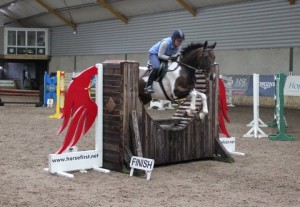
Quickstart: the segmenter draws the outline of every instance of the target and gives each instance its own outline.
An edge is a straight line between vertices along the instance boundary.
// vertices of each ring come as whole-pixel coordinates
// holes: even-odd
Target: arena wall
[[[290,48],[273,48],[269,49],[249,49],[227,50],[215,50],[216,58],[216,62],[220,64],[220,73],[224,75],[249,75],[256,73],[263,75],[269,75],[281,72],[288,74],[289,70],[289,58]],[[141,65],[146,65],[148,58],[148,52],[124,54],[90,55],[76,55],[52,56],[49,66],[49,71],[53,72],[57,70],[65,70],[68,72],[79,72],[88,67],[93,63],[98,62],[102,62],[106,60],[121,59],[137,60]],[[300,47],[294,48],[293,61],[294,75],[300,75]]]
[[[181,28],[186,33],[186,41],[182,44],[184,46],[192,42],[202,42],[207,40],[211,43],[218,42],[215,50],[216,62],[220,64],[220,74],[229,75],[251,75],[255,73],[263,75],[270,75],[282,72],[288,75],[291,68],[294,75],[300,75],[300,40],[299,35],[300,13],[300,2],[296,1],[296,5],[290,5],[287,1],[277,0],[260,0],[258,1],[249,1],[233,4],[223,5],[216,7],[197,8],[197,14],[194,18],[186,10],[134,17],[130,18],[126,25],[117,20],[111,20],[78,25],[77,34],[74,35],[68,26],[51,28],[51,60],[49,64],[49,71],[64,70],[68,72],[79,72],[95,63],[115,59],[125,59],[136,60],[141,66],[146,65],[148,58],[148,49],[157,41],[169,35],[175,28]],[[234,100],[235,104],[253,104],[247,97],[235,96]],[[300,102],[296,96],[292,98],[287,98],[287,103],[296,108]],[[268,106],[274,104],[273,98],[264,98],[260,104]],[[289,62],[293,56],[293,63]],[[293,48],[293,54],[290,53]]]

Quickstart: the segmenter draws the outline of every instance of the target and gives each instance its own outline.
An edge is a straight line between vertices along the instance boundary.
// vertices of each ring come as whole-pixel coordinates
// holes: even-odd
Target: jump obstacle
[[[65,72],[63,71],[57,71],[57,75],[56,77],[57,81],[56,86],[56,107],[55,114],[49,116],[49,118],[59,118],[62,114],[64,106],[65,96]]]
[[[103,168],[103,117],[101,112],[103,111],[103,68],[102,64],[97,64],[98,72],[96,84],[96,103],[98,107],[99,112],[96,119],[95,128],[95,149],[86,151],[77,151],[77,147],[68,148],[65,153],[59,154],[50,154],[48,157],[48,168],[44,168],[43,170],[52,174],[55,174],[69,178],[74,178],[74,175],[67,172],[74,171],[79,171],[85,173],[87,169],[92,169],[96,171],[106,173],[111,172],[108,170]]]
[[[44,74],[44,88],[43,105],[45,107],[50,107],[49,104],[49,100],[52,100],[52,104],[54,100],[55,102],[57,98],[57,94],[56,90],[57,86],[58,73],[60,73],[60,71],[57,71],[57,75],[53,77],[50,77],[46,70]]]
[[[278,132],[275,134],[269,136],[269,139],[275,141],[294,141],[294,137],[291,135],[285,133],[285,129],[287,125],[286,122],[284,114],[284,85],[285,77],[284,73],[279,73],[274,76],[275,80],[275,86],[276,90],[274,95],[275,105],[274,119],[272,122],[268,123],[268,127],[278,127]]]
[[[31,96],[32,97],[38,97],[40,94],[40,92],[35,90],[31,90],[9,89],[0,89],[0,95],[7,96],[14,96],[27,97]],[[0,106],[4,106],[6,104],[32,104],[36,106],[40,106],[40,104],[37,100],[36,102],[30,101],[3,101],[0,97]]]
[[[153,120],[149,115],[139,99],[138,95],[139,65],[136,61],[106,61],[103,63],[104,71],[104,124],[104,167],[112,170],[121,171],[128,164],[126,160],[129,151],[136,155],[138,147],[133,143],[138,143],[133,140],[140,140],[141,146],[141,151],[144,157],[154,159],[156,165],[175,163],[186,161],[213,158],[217,155],[231,158],[229,154],[219,141],[218,108],[218,79],[210,80],[206,74],[196,74],[197,78],[196,89],[207,95],[208,107],[208,113],[204,120],[198,119],[194,116],[187,118],[181,114],[170,119]],[[140,137],[136,137],[131,124],[132,118],[131,114],[132,110],[137,112],[139,134]],[[216,73],[218,77],[218,68],[214,67],[209,73]]]
[[[259,74],[255,74],[254,72],[253,77],[253,120],[246,126],[250,126],[251,128],[247,133],[242,136],[247,137],[252,137],[257,138],[268,137],[268,135],[261,130],[260,127],[267,127],[267,126],[259,117]]]
[[[49,167],[45,171],[69,177],[73,177],[65,171],[71,171],[91,168],[95,169],[102,168],[121,172],[129,166],[131,155],[142,155],[143,157],[155,160],[155,165],[161,165],[194,160],[222,158],[233,159],[219,140],[218,107],[218,79],[210,80],[207,74],[197,74],[196,89],[206,94],[208,103],[208,113],[203,120],[199,119],[194,116],[184,117],[179,108],[172,119],[167,119],[153,120],[149,115],[139,99],[138,87],[139,73],[139,64],[134,61],[115,60],[102,62],[103,68],[103,95],[98,93],[98,84],[96,89],[97,105],[99,101],[103,103],[103,109],[98,108],[99,114],[97,128],[103,129],[103,137],[99,140],[96,134],[96,150],[101,158],[101,150],[103,145],[103,166],[100,159],[94,162],[98,163],[91,166],[79,165],[79,163],[67,165],[66,162],[54,162],[54,160],[61,159],[66,160],[66,156],[86,156],[85,152],[65,152],[59,155],[55,154],[49,155]],[[209,74],[215,73],[218,77],[218,66],[210,69]],[[136,117],[132,116],[136,113]]]
[[[67,73],[63,71],[57,71],[55,76],[50,78],[50,77],[47,72],[45,72],[44,77],[44,107],[52,107],[53,100],[54,101],[56,101],[55,108],[55,112],[54,114],[49,116],[49,118],[55,118],[57,119],[61,117],[64,108],[65,92],[66,89],[74,77],[80,73],[71,72],[73,73]],[[90,94],[94,95],[94,90],[90,90]]]

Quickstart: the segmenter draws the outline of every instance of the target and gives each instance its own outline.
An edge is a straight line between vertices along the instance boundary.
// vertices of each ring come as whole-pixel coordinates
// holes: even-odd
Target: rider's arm
[[[158,54],[158,58],[162,60],[167,60],[171,57],[166,55],[165,54],[167,47],[167,43],[166,41],[162,41],[162,42],[159,49]]]

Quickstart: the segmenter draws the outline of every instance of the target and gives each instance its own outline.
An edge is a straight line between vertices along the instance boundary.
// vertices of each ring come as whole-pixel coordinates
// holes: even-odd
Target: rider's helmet
[[[183,32],[179,29],[177,29],[173,32],[172,37],[173,38],[174,38],[182,40],[182,41],[185,40],[185,36]]]

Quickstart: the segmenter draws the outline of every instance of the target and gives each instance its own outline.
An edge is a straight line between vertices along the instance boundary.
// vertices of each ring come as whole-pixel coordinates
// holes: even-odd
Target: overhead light
[[[9,5],[11,6],[15,6],[16,2],[13,2]]]
[[[77,30],[75,28],[73,31],[73,35],[76,35],[77,34]]]

